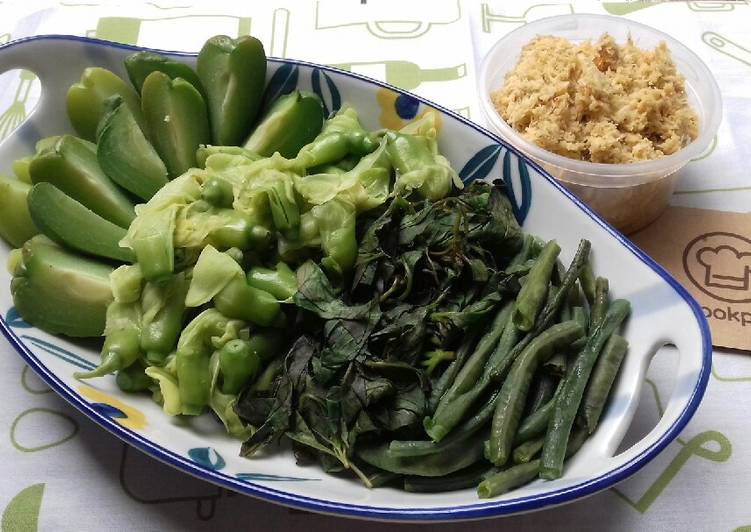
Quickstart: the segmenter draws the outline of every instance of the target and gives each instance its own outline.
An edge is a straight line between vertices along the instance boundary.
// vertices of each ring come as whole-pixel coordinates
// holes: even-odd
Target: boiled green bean
[[[514,449],[512,456],[514,463],[518,464],[530,462],[542,449],[544,441],[544,436],[540,436],[534,439],[529,440],[521,444]]]
[[[478,486],[477,491],[479,498],[489,498],[497,496],[507,492],[512,489],[520,486],[532,481],[539,474],[541,466],[541,459],[536,459],[526,463],[518,464],[506,469],[486,478]],[[571,456],[576,453],[583,443],[586,437],[586,432],[582,430],[578,430],[572,434],[568,444],[566,456]]]
[[[383,442],[376,445],[362,446],[357,450],[357,456],[366,463],[386,471],[400,474],[433,477],[440,477],[460,470],[473,464],[482,458],[483,448],[483,438],[474,438],[467,442],[459,441],[440,452],[424,456],[413,457],[395,456],[389,452],[389,442]]]
[[[564,353],[556,353],[547,361],[543,365],[544,369],[550,374],[560,376],[565,374],[567,365],[567,359]]]
[[[458,373],[453,383],[440,400],[433,416],[424,419],[424,426],[427,433],[433,440],[440,441],[461,419],[465,412],[450,408],[456,398],[475,388],[483,375],[486,364],[490,356],[500,339],[514,307],[513,302],[509,302],[498,311],[488,331],[479,341],[473,353]]]
[[[480,462],[467,468],[445,476],[436,478],[432,477],[409,476],[404,478],[404,489],[409,492],[428,493],[435,493],[459,490],[477,486],[483,479],[485,473],[490,469],[486,462]]]
[[[526,332],[531,330],[535,323],[536,318],[544,304],[552,272],[555,266],[557,257],[560,252],[560,247],[555,241],[551,241],[546,244],[526,278],[525,282],[517,296],[513,316],[514,324],[522,331]]]
[[[563,378],[559,383],[552,398],[522,420],[519,425],[518,431],[514,438],[514,444],[518,445],[545,433],[549,420],[554,408],[556,399],[564,382]]]
[[[540,473],[542,478],[553,479],[560,477],[562,471],[567,442],[588,381],[599,354],[608,339],[630,312],[630,304],[624,300],[616,300],[611,305],[603,320],[598,324],[581,353],[577,357],[558,397],[549,424],[541,458],[542,462]]]
[[[392,441],[389,446],[389,451],[392,456],[422,456],[441,452],[450,447],[456,442],[466,440],[486,425],[492,416],[498,396],[499,392],[498,390],[486,403],[480,410],[439,442],[431,441],[433,440]]]
[[[465,338],[457,350],[455,358],[441,376],[432,388],[430,397],[428,403],[428,408],[429,412],[434,412],[444,394],[450,387],[472,351],[479,332],[475,330],[465,336]]]
[[[607,312],[609,292],[609,283],[607,279],[598,276],[595,283],[595,298],[591,306],[590,319],[590,334]]]
[[[530,383],[537,367],[555,352],[566,347],[585,334],[583,330],[576,322],[570,321],[552,326],[530,342],[527,347],[514,362],[507,378],[503,383],[493,419],[491,433],[486,457],[495,465],[504,465],[509,457],[514,436],[518,427]]]
[[[628,347],[628,342],[621,336],[613,334],[608,341],[599,357],[593,370],[591,378],[586,390],[582,406],[583,415],[589,435],[593,433],[596,427],[603,409],[608,398],[613,384]]]
[[[530,395],[529,406],[527,412],[531,414],[536,411],[545,404],[552,398],[557,387],[558,378],[557,379],[547,372],[542,372],[537,375],[535,381],[533,391]],[[557,356],[557,354],[552,356],[551,360]]]
[[[584,268],[583,268],[579,277],[579,281],[585,296],[585,297],[591,306],[594,301],[595,297],[595,278],[592,267],[591,262],[588,260]]]

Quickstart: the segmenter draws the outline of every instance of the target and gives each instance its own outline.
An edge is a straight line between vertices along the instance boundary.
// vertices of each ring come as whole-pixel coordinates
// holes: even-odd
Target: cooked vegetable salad
[[[208,40],[198,56],[197,69],[150,52],[135,52],[124,61],[132,86],[105,68],[90,67],[68,93],[67,112],[78,136],[64,135],[40,140],[35,153],[14,163],[15,178],[0,177],[0,235],[16,248],[10,255],[11,289],[17,310],[25,320],[52,333],[76,337],[104,337],[99,367],[76,376],[82,380],[115,373],[117,385],[125,392],[150,394],[168,416],[194,416],[211,411],[230,434],[242,440],[241,455],[250,456],[287,438],[299,461],[317,461],[326,472],[355,474],[368,487],[390,484],[421,493],[477,487],[479,497],[492,497],[537,478],[560,478],[566,460],[596,428],[628,346],[618,330],[630,311],[627,300],[610,300],[607,280],[595,277],[589,264],[590,244],[583,239],[570,265],[560,263],[560,245],[524,233],[515,219],[502,182],[463,184],[438,148],[435,115],[428,112],[399,131],[364,129],[354,108],[345,106],[326,118],[317,95],[296,90],[265,102],[266,57],[257,39],[218,36]]]

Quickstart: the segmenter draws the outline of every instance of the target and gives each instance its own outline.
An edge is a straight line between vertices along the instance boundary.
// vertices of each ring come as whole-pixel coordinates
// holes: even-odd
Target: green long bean
[[[513,315],[510,314],[495,350],[486,363],[485,372],[482,382],[489,380],[491,371],[496,371],[503,376],[513,360],[513,351],[520,338],[521,332],[513,323]]]
[[[583,416],[589,434],[593,433],[596,427],[628,347],[628,342],[621,336],[613,334],[608,341],[599,357],[595,366],[589,383],[586,389],[582,406]]]
[[[538,317],[534,329],[519,340],[520,332],[514,322],[514,313],[511,314],[501,336],[495,351],[488,360],[481,378],[474,387],[445,405],[440,417],[432,420],[431,436],[438,441],[452,430],[480,396],[485,392],[491,383],[499,381],[506,373],[514,361],[532,340],[536,336],[550,325],[564,302],[564,298],[567,292],[576,281],[588,257],[590,246],[588,241],[582,240],[568,270],[562,279],[560,288],[549,290],[547,303]]]
[[[565,374],[567,365],[567,358],[564,353],[555,353],[549,360],[545,362],[544,367],[547,372],[552,375],[560,376]]]
[[[477,486],[483,479],[489,468],[488,463],[478,462],[478,463],[463,470],[438,478],[430,477],[408,476],[404,478],[404,489],[409,492],[424,493],[432,493],[445,492],[459,490]]]
[[[478,335],[478,331],[474,330],[467,335],[457,350],[455,358],[441,376],[432,388],[428,403],[428,408],[430,412],[434,412],[438,405],[442,397],[451,385],[472,351],[474,345]]]
[[[540,468],[540,460],[537,459],[527,463],[518,464],[511,467],[485,479],[478,485],[477,492],[479,498],[491,498],[505,493],[517,487],[521,486],[530,482],[538,476]]]
[[[589,330],[590,318],[585,308],[581,306],[577,306],[572,308],[572,319],[576,321],[586,330]]]
[[[358,457],[365,462],[380,469],[394,473],[430,477],[440,477],[458,471],[475,463],[482,458],[483,448],[482,438],[474,438],[467,442],[460,441],[438,453],[418,457],[395,456],[389,452],[389,442],[383,442],[376,445],[362,446],[356,451]]]
[[[567,442],[587,384],[598,357],[604,345],[630,312],[630,304],[624,300],[616,300],[611,305],[603,320],[597,325],[594,331],[590,336],[584,348],[575,361],[570,374],[567,378],[558,397],[549,423],[541,458],[542,462],[540,473],[541,478],[552,479],[559,478],[562,472]]]
[[[521,249],[511,259],[508,264],[507,269],[511,267],[518,266],[526,262],[531,257],[533,244],[534,244],[534,237],[529,234],[524,235]]]
[[[564,379],[561,379],[552,398],[522,420],[514,438],[514,444],[518,445],[545,433],[548,423],[553,411],[557,397],[563,385]]]
[[[529,406],[527,412],[531,414],[536,411],[545,404],[552,398],[557,387],[557,382],[558,380],[547,372],[542,372],[537,375],[534,389],[530,399],[528,402]],[[552,356],[551,360],[557,356],[557,354]]]
[[[389,451],[391,455],[395,457],[400,456],[423,456],[441,452],[450,447],[457,442],[466,440],[487,424],[493,414],[499,391],[497,391],[478,412],[453,431],[439,442],[428,440],[408,440],[402,441],[396,440],[391,442],[389,446]]]
[[[509,302],[497,312],[487,333],[480,338],[472,354],[460,370],[451,386],[444,395],[439,403],[436,413],[437,416],[443,407],[454,398],[472,388],[477,382],[489,357],[494,350],[500,339],[513,308],[513,302]]]
[[[591,322],[589,314],[586,308],[582,306],[577,306],[572,309],[572,319],[581,325],[585,330],[589,331],[591,326]],[[586,343],[588,337],[583,337],[570,346],[570,353],[579,353]]]
[[[593,304],[595,297],[595,278],[592,267],[591,262],[588,261],[580,274],[579,280],[586,299],[591,306]]]
[[[594,329],[602,319],[607,311],[609,300],[609,283],[607,279],[600,277],[598,277],[595,282],[595,297],[591,307],[590,318],[590,333],[592,333]]]
[[[514,307],[514,302],[508,302],[497,313],[488,331],[479,341],[473,353],[458,373],[453,383],[440,400],[433,416],[424,418],[424,427],[427,433],[434,441],[440,441],[461,419],[465,413],[464,409],[450,408],[454,401],[460,396],[476,388],[482,377],[488,360],[498,343],[508,322]],[[479,394],[472,394],[474,399]]]
[[[551,241],[546,244],[526,278],[525,282],[517,296],[513,316],[514,324],[522,331],[527,332],[533,328],[537,316],[544,304],[552,273],[561,247],[555,241]]]
[[[518,464],[530,462],[542,449],[544,442],[544,436],[540,436],[538,437],[527,441],[521,444],[514,449],[512,456],[514,463]]]
[[[542,331],[549,327],[558,314],[568,292],[581,274],[582,270],[586,265],[591,247],[591,243],[583,238],[580,243],[576,253],[562,281],[558,291],[555,294],[547,303],[538,317],[533,330],[528,333],[515,345],[509,357],[512,361],[525,348],[530,341]],[[491,376],[492,380],[498,380],[503,376],[503,372],[496,368]]]
[[[478,486],[477,491],[479,498],[488,498],[495,497],[534,480],[539,474],[541,466],[541,459],[536,459],[526,463],[518,464],[506,469],[486,478]],[[576,453],[584,442],[586,437],[586,431],[580,430],[573,433],[569,441],[566,456],[571,456]]]
[[[566,347],[584,334],[584,330],[576,322],[570,321],[552,326],[533,340],[514,362],[507,378],[503,383],[493,418],[490,438],[487,447],[486,457],[494,464],[500,466],[506,463],[509,457],[513,441],[522,413],[525,401],[533,375],[539,365],[551,356],[555,352]]]

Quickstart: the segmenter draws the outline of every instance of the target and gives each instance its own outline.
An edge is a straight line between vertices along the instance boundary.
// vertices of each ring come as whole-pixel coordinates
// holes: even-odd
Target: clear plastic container
[[[648,26],[620,17],[572,14],[541,19],[523,26],[508,34],[498,41],[485,57],[479,74],[478,87],[482,107],[490,128],[534,160],[605,219],[624,233],[631,233],[647,225],[659,216],[666,207],[675,188],[680,168],[707,149],[717,131],[721,120],[722,108],[719,88],[711,72],[698,56],[674,38]],[[503,85],[506,73],[515,67],[523,46],[538,35],[556,35],[576,43],[588,40],[596,40],[607,31],[619,44],[624,43],[630,33],[635,45],[644,49],[653,49],[662,41],[666,42],[678,71],[685,77],[685,86],[690,106],[697,112],[699,135],[694,141],[676,153],[654,160],[625,164],[596,163],[570,159],[543,149],[528,141],[506,123],[497,113],[489,95]]]

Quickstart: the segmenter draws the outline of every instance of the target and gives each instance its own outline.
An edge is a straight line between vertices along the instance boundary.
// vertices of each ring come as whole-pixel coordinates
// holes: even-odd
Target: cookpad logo
[[[704,293],[717,300],[732,303],[744,303],[751,302],[751,240],[737,234],[725,232],[713,232],[698,236],[686,246],[683,256],[683,266],[688,277],[695,286]]]

